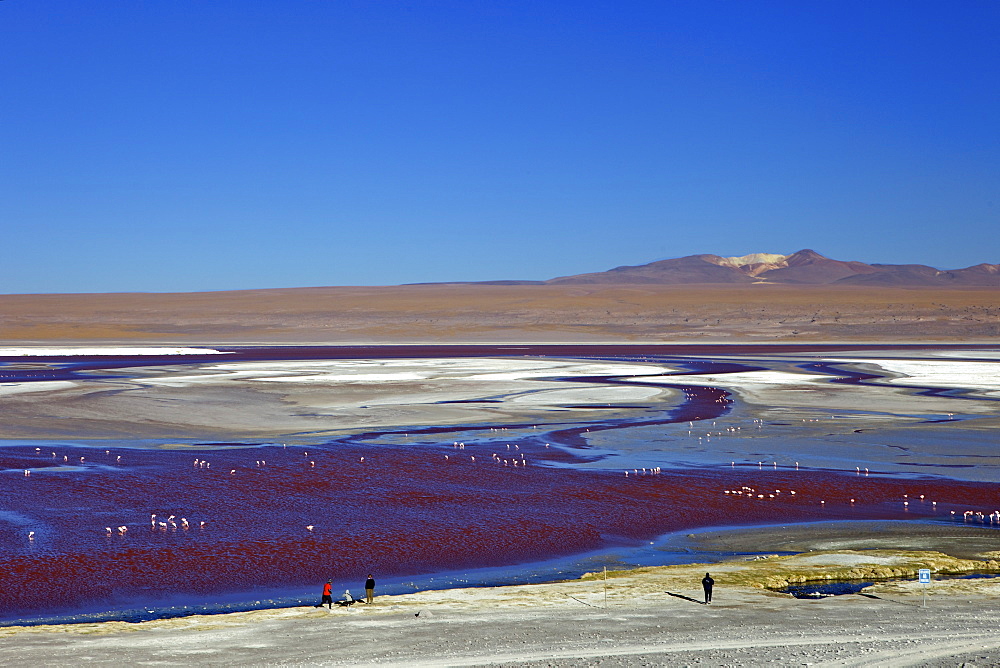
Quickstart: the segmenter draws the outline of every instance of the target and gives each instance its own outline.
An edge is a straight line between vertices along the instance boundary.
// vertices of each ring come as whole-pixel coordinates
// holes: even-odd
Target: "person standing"
[[[710,604],[712,600],[712,594],[714,583],[714,579],[712,579],[709,573],[706,573],[705,577],[703,578],[702,583],[704,591],[705,600],[705,604]]]
[[[366,603],[371,604],[373,601],[374,591],[375,585],[375,581],[372,574],[368,574],[367,579],[365,583],[366,599]]]
[[[315,607],[322,607],[323,604],[327,604],[328,608],[332,609],[332,605],[333,601],[332,596],[332,580],[328,580],[325,584],[323,588],[321,603]]]

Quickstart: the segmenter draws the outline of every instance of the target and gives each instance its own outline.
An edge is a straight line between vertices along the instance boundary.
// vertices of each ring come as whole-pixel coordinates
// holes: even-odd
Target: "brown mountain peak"
[[[815,285],[832,284],[911,286],[915,287],[942,286],[1000,286],[1000,265],[983,264],[945,272],[922,265],[886,265],[833,259],[807,248],[788,255],[761,252],[729,257],[711,254],[701,254],[657,261],[642,265],[617,267],[607,271],[554,278],[543,282],[549,284],[745,284],[754,283]]]

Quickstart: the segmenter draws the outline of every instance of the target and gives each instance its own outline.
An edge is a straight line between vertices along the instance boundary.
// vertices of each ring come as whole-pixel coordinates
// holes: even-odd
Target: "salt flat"
[[[490,425],[598,422],[608,419],[607,408],[615,407],[624,429],[591,434],[588,441],[608,454],[591,465],[609,467],[709,465],[763,461],[847,470],[930,472],[929,466],[951,467],[949,475],[985,480],[1000,474],[989,435],[998,414],[993,396],[1000,381],[1000,361],[941,359],[932,348],[904,359],[868,354],[841,356],[791,354],[708,356],[708,360],[768,367],[761,370],[698,373],[683,370],[684,360],[603,360],[545,357],[480,357],[405,359],[308,359],[207,362],[118,369],[101,377],[1,384],[6,410],[0,438],[125,439],[133,442],[149,439],[309,442],[354,430],[403,430],[424,425]],[[684,403],[681,387],[724,388],[739,400],[727,417],[694,425],[628,428],[626,423],[651,410],[662,414]],[[861,384],[839,385],[830,374],[809,370],[816,362],[875,376]],[[963,399],[917,393],[913,387],[965,390]],[[954,424],[933,426],[928,422],[953,419]]]
[[[134,414],[158,424],[165,437],[229,438],[243,431],[258,437],[377,427],[520,420],[581,406],[676,401],[679,394],[668,386],[724,387],[745,402],[771,412],[784,408],[866,413],[874,421],[873,407],[885,416],[954,413],[957,404],[947,398],[917,395],[904,386],[965,389],[971,398],[959,404],[965,415],[996,415],[993,398],[1000,389],[1000,362],[949,360],[908,360],[841,357],[815,358],[859,371],[876,373],[883,377],[849,389],[830,383],[831,375],[808,372],[773,359],[768,370],[728,373],[686,373],[672,364],[510,357],[496,358],[388,359],[376,360],[295,360],[188,364],[180,366],[139,367],[121,372],[126,377],[14,383],[4,383],[1,390],[9,399],[0,438],[64,436],[61,424],[54,432],[40,416],[56,414],[76,420],[77,438],[111,437],[134,427]],[[616,383],[593,383],[592,377],[615,377]],[[197,413],[185,408],[197,402]],[[747,363],[762,364],[751,356]]]
[[[0,438],[56,438],[65,436],[65,419],[72,419],[75,438],[112,438],[122,435],[206,438],[291,438],[300,432],[314,435],[360,428],[382,428],[415,425],[519,421],[539,417],[546,411],[562,411],[566,402],[608,404],[655,400],[672,394],[671,389],[573,382],[573,378],[607,375],[626,378],[660,374],[666,370],[659,365],[534,358],[447,358],[402,360],[330,360],[253,362],[146,367],[128,370],[128,377],[4,384],[10,394]],[[46,417],[56,413],[64,419],[54,423]],[[19,399],[16,393],[31,392],[31,399]]]

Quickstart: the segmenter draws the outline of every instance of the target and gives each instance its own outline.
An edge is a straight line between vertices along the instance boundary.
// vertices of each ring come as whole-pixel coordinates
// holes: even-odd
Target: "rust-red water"
[[[35,443],[0,447],[0,624],[47,619],[141,618],[208,610],[219,602],[245,607],[291,604],[317,594],[327,578],[358,593],[367,572],[385,584],[494,567],[524,566],[604,550],[637,548],[668,532],[708,527],[852,519],[921,519],[964,522],[966,509],[989,514],[999,505],[996,485],[937,477],[923,478],[748,465],[610,471],[579,465],[592,460],[584,433],[617,428],[612,419],[593,425],[560,424],[517,441],[515,449],[490,436],[488,425],[413,429],[407,439],[394,432],[361,434],[315,445],[195,444],[175,449]],[[728,410],[728,392],[715,388],[684,388],[685,402],[651,417],[631,418],[631,426],[712,419]],[[78,369],[124,368],[136,360],[106,360],[89,366],[74,362],[40,371],[71,376]],[[38,367],[19,368],[15,381],[31,380]],[[463,434],[464,448],[450,441],[457,432]],[[263,353],[254,349],[242,355],[257,360]],[[142,364],[177,363],[172,360],[141,360]]]
[[[46,453],[25,447],[2,450],[2,469],[29,469],[32,473],[5,487],[2,502],[8,520],[31,516],[34,537],[6,522],[0,540],[21,547],[0,557],[0,596],[3,620],[128,607],[156,608],[171,602],[205,603],[226,596],[308,588],[329,578],[356,586],[371,571],[383,578],[528,562],[642,541],[670,531],[695,527],[840,519],[950,517],[950,509],[987,508],[995,494],[992,486],[943,480],[904,480],[829,473],[733,469],[668,471],[630,474],[542,466],[553,449],[524,447],[514,455],[491,444],[457,449],[453,445],[356,447],[341,445],[164,451],[59,447]]]

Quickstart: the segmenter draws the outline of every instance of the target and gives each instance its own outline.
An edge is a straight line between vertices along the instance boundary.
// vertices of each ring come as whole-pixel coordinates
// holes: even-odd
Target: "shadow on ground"
[[[704,604],[704,602],[685,595],[667,591],[667,594],[671,596],[689,601],[695,603],[700,604]]]

